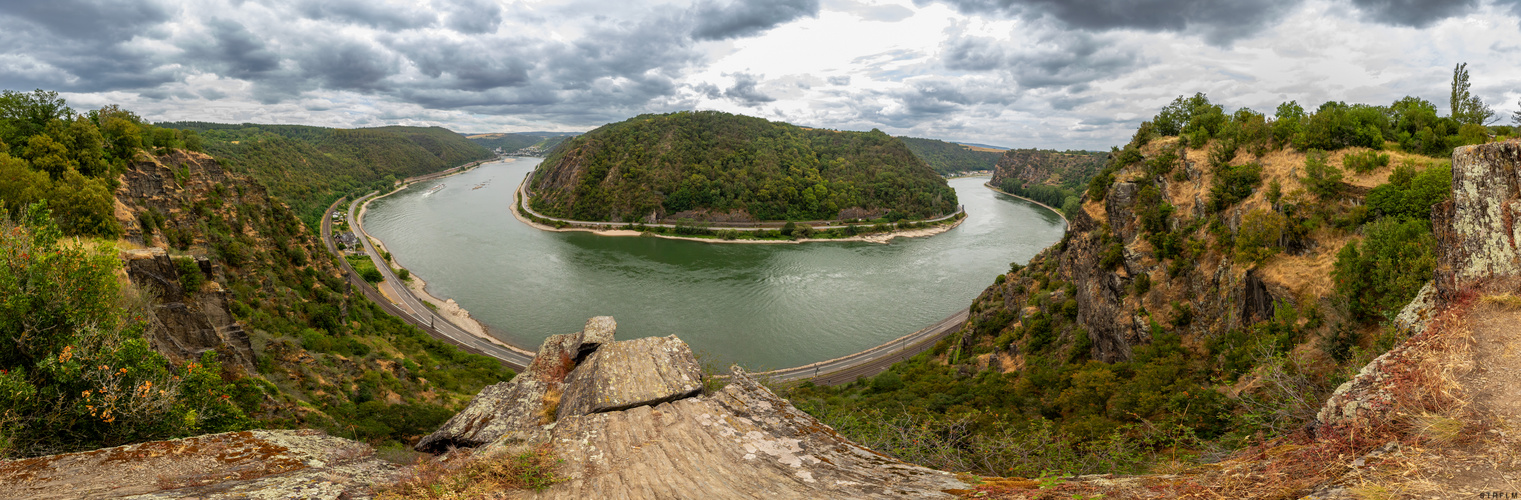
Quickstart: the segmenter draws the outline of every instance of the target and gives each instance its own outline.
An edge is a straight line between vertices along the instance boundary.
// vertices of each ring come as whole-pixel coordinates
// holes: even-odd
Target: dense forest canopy
[[[948,175],[963,172],[992,169],[1003,153],[993,151],[983,151],[975,150],[965,145],[938,140],[907,137],[900,137],[913,153],[928,164],[937,172],[943,175]]]
[[[384,187],[398,179],[434,172],[492,156],[487,149],[451,131],[437,127],[407,127],[397,126],[357,129],[338,129],[293,125],[225,124],[198,122],[159,123],[163,127],[197,133],[206,152],[225,162],[229,169],[252,176],[268,187],[275,196],[290,204],[307,224],[314,225],[327,206],[340,196]]]
[[[879,131],[855,132],[809,129],[763,119],[710,111],[641,116],[604,126],[562,143],[533,175],[533,208],[548,215],[583,220],[635,221],[654,213],[658,216],[699,212],[730,214],[761,220],[820,220],[840,218],[924,218],[951,213],[958,207],[954,191],[900,140]]]

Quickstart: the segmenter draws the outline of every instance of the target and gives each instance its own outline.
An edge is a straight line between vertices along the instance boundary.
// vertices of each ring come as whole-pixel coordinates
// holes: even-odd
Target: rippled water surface
[[[1022,263],[1062,237],[1063,223],[1058,216],[1039,206],[985,189],[986,177],[949,180],[970,215],[960,227],[930,238],[897,238],[890,244],[831,242],[795,245],[717,244],[643,237],[604,237],[582,232],[554,233],[537,230],[516,220],[509,211],[514,189],[541,160],[525,157],[512,162],[490,164],[443,180],[444,189],[424,195],[435,183],[418,185],[372,203],[364,221],[368,233],[383,240],[398,262],[426,280],[433,295],[456,300],[508,342],[534,350],[548,335],[578,331],[589,316],[615,315],[620,339],[677,334],[708,359],[723,364],[736,361],[753,370],[795,366],[848,354],[918,330],[963,308],[1012,262]]]

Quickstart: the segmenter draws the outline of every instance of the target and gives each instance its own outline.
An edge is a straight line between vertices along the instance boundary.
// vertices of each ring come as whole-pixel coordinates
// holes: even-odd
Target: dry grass
[[[1502,309],[1512,311],[1521,310],[1521,297],[1510,293],[1498,295],[1489,295],[1482,298],[1483,303],[1494,305]]]
[[[1461,437],[1464,430],[1467,426],[1464,421],[1449,416],[1430,413],[1425,413],[1412,417],[1410,421],[1412,434],[1419,436],[1431,443],[1441,445],[1446,445],[1454,443]]]
[[[549,388],[544,394],[539,412],[539,417],[540,425],[546,425],[555,421],[557,412],[560,405],[563,394],[563,385],[556,384]]]
[[[560,481],[554,474],[559,461],[554,458],[550,446],[546,445],[518,455],[481,458],[466,455],[444,461],[420,461],[413,467],[409,476],[396,483],[379,488],[373,492],[377,500],[457,500],[486,498],[506,492],[527,490],[542,491]],[[456,451],[457,455],[469,452]]]

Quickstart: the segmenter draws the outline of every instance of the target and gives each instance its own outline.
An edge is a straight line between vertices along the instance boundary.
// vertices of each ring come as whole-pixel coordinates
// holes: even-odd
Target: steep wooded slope
[[[842,218],[925,218],[952,213],[957,206],[954,190],[900,141],[876,130],[868,133],[807,129],[788,124],[719,112],[703,111],[641,116],[602,127],[562,143],[536,171],[531,182],[533,209],[551,216],[598,221],[633,221],[671,217],[704,220],[820,220]]]
[[[398,126],[358,129],[342,129],[289,125],[221,124],[198,122],[159,123],[163,127],[199,132],[205,152],[226,163],[228,169],[251,176],[270,189],[271,193],[292,206],[300,217],[312,227],[328,204],[341,195],[387,186],[394,180],[434,172],[492,156],[487,149],[455,133],[439,127],[404,127]]]
[[[926,162],[937,172],[945,176],[961,172],[991,169],[1001,156],[1000,152],[975,150],[966,145],[938,140],[907,137],[899,137],[914,154]]]

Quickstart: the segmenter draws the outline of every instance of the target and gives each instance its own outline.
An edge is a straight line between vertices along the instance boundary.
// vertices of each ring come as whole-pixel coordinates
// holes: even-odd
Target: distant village
[[[500,147],[493,150],[498,156],[517,157],[534,157],[543,156],[547,153],[549,149],[540,144],[534,145],[511,151],[507,151]]]

